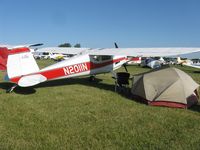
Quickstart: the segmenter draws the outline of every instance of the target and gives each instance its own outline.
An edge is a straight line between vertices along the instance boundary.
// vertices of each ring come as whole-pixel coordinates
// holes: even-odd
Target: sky
[[[43,43],[47,46],[57,46],[62,43],[68,42],[74,45],[79,42],[82,47],[100,48],[110,47],[114,47],[114,42],[118,43],[119,47],[200,47],[200,0],[0,0],[0,44],[8,44],[13,45],[33,43]]]

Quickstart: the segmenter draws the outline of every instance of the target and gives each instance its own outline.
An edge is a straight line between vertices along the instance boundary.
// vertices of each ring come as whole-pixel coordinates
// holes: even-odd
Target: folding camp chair
[[[118,72],[117,74],[116,72],[115,83],[115,92],[119,91],[118,90],[119,88],[120,92],[127,92],[129,85],[129,80],[130,74],[126,72]]]

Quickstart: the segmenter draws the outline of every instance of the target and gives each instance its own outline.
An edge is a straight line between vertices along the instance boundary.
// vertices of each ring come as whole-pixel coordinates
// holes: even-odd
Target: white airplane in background
[[[142,58],[140,57],[134,57],[130,58],[130,61],[126,63],[129,65],[140,65],[142,61]]]
[[[187,59],[183,60],[182,61],[180,57],[177,57],[177,64],[180,64],[184,66],[187,66],[200,69],[200,64],[198,63],[196,64],[192,62],[192,61]]]
[[[194,63],[190,60],[188,59],[182,59],[179,57],[178,56],[176,61],[177,63],[175,64],[184,65],[190,65]]]
[[[24,87],[28,87],[33,86],[46,81],[67,78],[83,76],[87,75],[92,76],[103,73],[111,72],[119,68],[129,61],[128,56],[136,56],[134,57],[142,56],[146,57],[153,56],[151,57],[162,56],[167,56],[176,55],[193,52],[200,51],[200,48],[117,48],[119,49],[114,48],[108,49],[110,48],[102,49],[87,49],[72,57],[68,59],[49,66],[40,70],[29,48],[27,47],[16,48],[12,49],[8,49],[4,47],[4,51],[8,50],[7,51],[8,56],[7,61],[6,67],[7,73],[7,77],[9,82],[16,83],[12,88],[8,89],[8,92],[10,92],[17,86]],[[0,49],[0,57],[1,55],[1,47]],[[73,48],[70,49],[73,51]]]
[[[187,66],[200,69],[200,64],[184,64],[182,65]]]
[[[59,61],[70,58],[67,56],[67,55],[55,53],[47,52],[37,52],[35,51],[33,52],[34,58],[39,59],[52,59],[56,61]]]

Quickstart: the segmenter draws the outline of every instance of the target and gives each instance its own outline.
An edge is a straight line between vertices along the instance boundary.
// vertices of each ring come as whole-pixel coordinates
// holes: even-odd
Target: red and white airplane
[[[107,49],[87,49],[69,59],[65,60],[49,66],[40,70],[29,48],[30,47],[21,47],[10,49],[5,47],[1,47],[0,50],[0,70],[7,70],[7,79],[16,85],[7,91],[11,92],[16,86],[24,87],[28,87],[33,86],[46,81],[67,78],[83,76],[87,75],[92,76],[103,73],[111,72],[119,68],[123,65],[129,61],[128,56],[142,56],[146,57],[151,56],[166,56],[177,55],[185,53],[189,53],[193,52],[200,51],[200,48],[122,48],[114,49],[116,48],[111,49],[105,48]],[[73,48],[70,49],[73,51]]]

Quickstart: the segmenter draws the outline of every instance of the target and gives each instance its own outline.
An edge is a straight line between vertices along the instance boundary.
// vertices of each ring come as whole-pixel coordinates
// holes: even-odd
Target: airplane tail
[[[23,76],[24,75],[25,75],[37,72],[39,71],[39,68],[29,48],[25,47],[21,48],[17,48],[10,50],[9,51],[7,62],[7,71],[8,77],[9,79]]]
[[[17,48],[9,49],[5,47],[0,47],[0,70],[7,70],[7,74],[5,75],[4,80],[12,82],[22,87],[34,86],[34,85],[38,84],[47,80],[47,78],[39,73],[38,72],[40,71],[38,66],[33,56],[33,55],[28,47],[21,47]],[[14,88],[10,89],[13,90]]]
[[[177,62],[180,63],[181,62],[181,58],[179,57],[177,57]]]
[[[0,47],[0,70],[5,71],[7,68],[7,63],[8,53],[8,49],[5,47]]]

